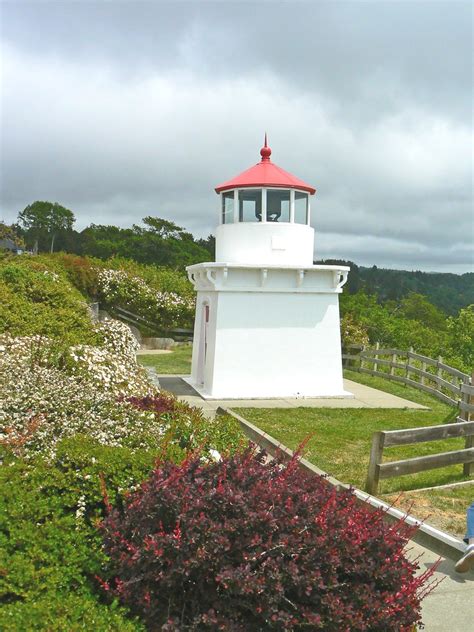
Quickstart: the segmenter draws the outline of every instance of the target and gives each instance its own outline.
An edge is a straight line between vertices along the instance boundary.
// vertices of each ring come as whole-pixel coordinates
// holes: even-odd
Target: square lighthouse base
[[[261,399],[352,398],[343,385],[338,294],[334,292],[315,291],[297,292],[253,292],[236,290],[230,291],[198,292],[192,367],[192,376],[186,380],[204,399]]]
[[[303,406],[306,399],[354,399],[354,395],[348,391],[343,390],[339,393],[330,395],[326,394],[305,394],[297,393],[296,395],[293,393],[285,395],[280,393],[275,396],[268,395],[266,396],[254,396],[243,393],[240,395],[233,394],[233,396],[223,396],[211,395],[203,389],[203,384],[199,385],[194,382],[191,376],[187,377],[182,377],[183,381],[190,385],[203,399],[214,401],[224,401],[259,400],[263,400],[284,401],[297,399],[301,401]]]

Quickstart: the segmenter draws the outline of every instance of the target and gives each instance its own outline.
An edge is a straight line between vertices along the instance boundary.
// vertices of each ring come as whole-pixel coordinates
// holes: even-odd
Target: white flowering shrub
[[[122,355],[129,356],[135,360],[136,353],[140,345],[129,327],[124,323],[120,321],[112,319],[106,319],[96,325],[96,330],[104,346],[109,350]]]
[[[140,316],[151,321],[164,330],[172,329],[176,327],[186,327],[191,325],[194,314],[195,300],[190,298],[182,296],[174,292],[159,291],[150,286],[141,278],[130,274],[122,270],[104,269],[98,271],[98,290],[99,300],[107,305],[127,308]]]
[[[153,392],[145,371],[137,364],[134,353],[135,343],[126,332],[126,326],[115,321],[106,321],[97,326],[104,336],[105,347],[79,345],[61,350],[52,339],[39,336],[13,338],[7,334],[0,336],[0,441],[12,447],[20,454],[41,451],[52,452],[60,439],[80,433],[90,436],[100,444],[112,446],[130,445],[147,447],[150,436],[157,438],[165,431],[152,413],[138,410],[123,400],[130,396],[146,396]],[[120,343],[120,333],[124,336]]]
[[[129,327],[125,324],[116,320],[108,319],[97,324],[95,328],[103,344],[102,348],[88,345],[77,345],[69,348],[65,355],[70,374],[80,383],[93,386],[111,397],[116,399],[149,392],[150,388],[146,374],[136,361],[136,352],[139,346]]]
[[[116,321],[108,320],[96,325],[106,344],[102,347],[76,345],[72,347],[59,347],[57,341],[42,336],[13,337],[8,334],[0,335],[0,445],[7,445],[17,456],[33,456],[38,453],[53,459],[60,441],[80,435],[87,437],[99,445],[110,447],[127,447],[133,449],[165,449],[170,457],[179,459],[188,450],[202,450],[206,457],[212,447],[212,459],[222,450],[240,442],[240,435],[227,423],[220,420],[210,421],[204,418],[201,411],[156,390],[148,381],[146,371],[137,364],[135,353],[136,344],[125,325]]]

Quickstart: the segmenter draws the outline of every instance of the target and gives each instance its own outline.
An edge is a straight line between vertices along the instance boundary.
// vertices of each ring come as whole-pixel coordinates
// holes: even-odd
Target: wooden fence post
[[[442,379],[442,370],[439,365],[444,362],[442,356],[438,356],[437,375],[438,378]],[[436,390],[440,392],[441,388],[438,381],[437,383],[436,381]]]
[[[422,362],[422,371],[425,372],[426,372],[427,366],[426,362]],[[421,375],[421,379],[420,381],[423,386],[425,383],[425,376],[423,375]]]
[[[470,476],[474,475],[474,463],[465,463],[463,466],[463,474],[466,476]],[[466,436],[465,444],[465,448],[474,448],[474,435]],[[462,399],[468,403],[474,404],[474,396],[466,394]],[[464,414],[466,421],[469,421],[471,416],[468,410]],[[474,384],[474,369],[469,383],[472,385]],[[460,414],[463,415],[463,413]]]
[[[362,348],[359,353],[359,372],[363,367],[363,355],[366,348],[366,345],[362,345]]]
[[[375,361],[374,362],[373,368],[374,372],[377,372],[378,368],[378,365],[377,360],[378,356],[376,353],[374,356]],[[378,342],[376,342],[376,347],[375,345],[376,352],[380,347],[380,343]]]
[[[455,375],[453,375],[452,380],[453,387],[454,386],[458,388],[460,387],[460,382],[459,378]]]
[[[410,362],[410,358],[409,353],[413,353],[414,349],[411,345],[407,354],[406,365],[405,375],[406,379],[410,379],[409,376],[411,367]]]
[[[385,436],[383,432],[376,432],[373,436],[369,465],[366,483],[366,491],[372,495],[377,495],[380,473],[380,468],[379,466],[382,460],[383,449],[384,447]]]
[[[442,356],[438,356],[437,376],[437,377],[442,378],[442,370],[439,365],[444,362]]]
[[[390,368],[390,376],[396,375],[395,374],[395,368],[396,367],[392,366]],[[395,354],[392,354],[392,363],[396,363],[397,361],[397,354],[393,353]]]

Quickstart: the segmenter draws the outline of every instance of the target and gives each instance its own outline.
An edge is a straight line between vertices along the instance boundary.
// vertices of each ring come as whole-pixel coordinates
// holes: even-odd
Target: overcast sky
[[[215,230],[217,198],[212,188],[258,162],[264,131],[268,131],[273,161],[318,188],[312,205],[317,258],[346,258],[360,264],[409,269],[467,272],[473,269],[472,116],[472,3],[455,1],[242,2],[116,2],[0,1],[2,50],[1,111],[1,191],[0,218],[11,223],[25,206],[35,200],[57,201],[75,213],[79,230],[90,223],[129,226],[148,214],[170,219],[201,237]]]

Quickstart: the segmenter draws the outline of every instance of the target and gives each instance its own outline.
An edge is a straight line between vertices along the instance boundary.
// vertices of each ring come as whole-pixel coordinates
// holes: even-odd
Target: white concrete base
[[[190,384],[204,399],[221,400],[267,399],[351,398],[351,394],[345,391],[343,384],[338,296],[347,277],[348,268],[335,266],[311,266],[306,268],[271,266],[263,268],[256,265],[216,263],[204,263],[188,267],[188,274],[197,291],[193,352]]]
[[[212,395],[205,390],[203,385],[197,385],[191,376],[182,376],[183,381],[193,388],[204,400],[227,400],[231,401],[236,400],[282,400],[295,399],[300,400],[303,404],[305,400],[312,399],[354,399],[354,395],[351,392],[343,390],[329,394],[325,391],[323,394],[319,393],[306,394],[302,395],[296,393],[284,392],[280,392],[274,396],[259,396],[245,391],[234,393],[230,396],[226,394],[213,393]]]

